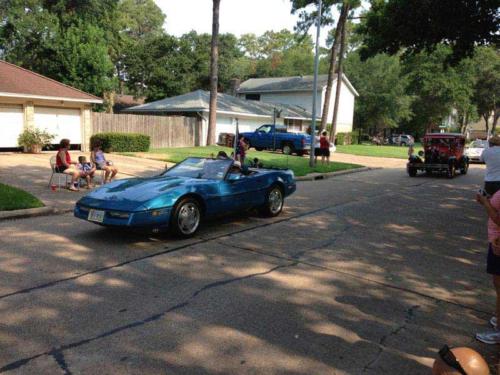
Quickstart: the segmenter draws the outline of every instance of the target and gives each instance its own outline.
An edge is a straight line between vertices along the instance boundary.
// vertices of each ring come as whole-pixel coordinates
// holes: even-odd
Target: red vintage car
[[[429,175],[433,173],[446,173],[448,178],[454,178],[458,169],[461,174],[466,174],[469,166],[469,158],[464,153],[466,140],[465,136],[459,133],[427,133],[423,139],[424,151],[420,151],[418,156],[413,155],[409,157],[409,161],[407,165],[407,171],[410,177],[416,176],[418,171],[424,171]]]

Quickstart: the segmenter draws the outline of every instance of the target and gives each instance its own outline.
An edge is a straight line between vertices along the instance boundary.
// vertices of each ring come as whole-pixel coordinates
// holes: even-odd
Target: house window
[[[302,131],[303,120],[293,119],[284,119],[284,123],[287,127],[289,131],[298,131],[296,132]]]
[[[253,100],[260,101],[260,94],[246,94],[245,97],[246,100]]]

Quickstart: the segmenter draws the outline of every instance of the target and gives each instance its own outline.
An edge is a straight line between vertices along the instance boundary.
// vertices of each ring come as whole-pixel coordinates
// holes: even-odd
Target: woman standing
[[[327,164],[329,164],[330,160],[330,143],[328,138],[327,137],[327,132],[323,131],[321,135],[319,140],[322,159],[321,160],[322,164],[324,164],[326,159]]]
[[[80,171],[76,167],[77,161],[71,161],[71,157],[69,151],[70,143],[70,139],[61,139],[59,150],[56,157],[56,164],[55,171],[58,173],[63,173],[71,175],[71,183],[68,189],[72,191],[78,191],[79,189],[77,188],[78,180],[82,175]]]

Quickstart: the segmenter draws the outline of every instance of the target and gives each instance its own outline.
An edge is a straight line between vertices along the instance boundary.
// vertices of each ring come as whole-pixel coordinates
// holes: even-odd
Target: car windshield
[[[233,162],[231,159],[215,159],[193,158],[188,158],[183,161],[164,173],[163,176],[197,178],[222,180]]]
[[[480,140],[476,140],[471,143],[470,147],[475,148],[486,148],[486,141]]]

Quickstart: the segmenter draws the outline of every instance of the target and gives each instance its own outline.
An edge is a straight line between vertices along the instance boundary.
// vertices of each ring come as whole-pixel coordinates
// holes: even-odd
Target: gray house
[[[272,123],[275,109],[280,113],[280,117],[276,118],[276,123],[280,124],[291,123],[298,121],[305,126],[310,124],[312,116],[310,112],[298,105],[288,104],[269,103],[243,99],[230,95],[219,93],[217,99],[217,115],[216,138],[218,139],[220,133],[235,133],[237,122],[240,132],[253,131],[263,124]],[[185,94],[125,109],[122,113],[195,116],[200,119],[200,145],[205,145],[207,136],[208,125],[209,99],[210,95],[208,91],[198,90]],[[302,128],[294,130],[302,130]]]
[[[264,103],[278,103],[284,105],[293,105],[300,106],[312,114],[313,88],[313,76],[294,76],[290,77],[260,78],[250,79],[242,83],[237,91],[237,95],[243,99],[257,101]],[[352,132],[355,97],[360,96],[344,74],[343,76],[340,95],[337,129],[337,132]],[[318,78],[318,84],[316,113],[321,117],[324,102],[328,76],[321,74]],[[291,128],[304,130],[305,127],[303,121],[298,119],[285,119],[285,124]],[[328,123],[332,120],[335,97],[336,80],[335,80],[329,108]]]

